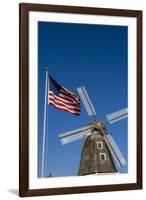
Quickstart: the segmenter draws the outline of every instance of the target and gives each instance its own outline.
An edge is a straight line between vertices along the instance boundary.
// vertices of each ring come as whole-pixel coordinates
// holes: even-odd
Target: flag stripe
[[[80,107],[78,107],[78,108],[74,106],[68,105],[57,100],[58,99],[49,98],[49,103],[52,102],[56,103],[57,105],[64,106],[70,109],[80,111]]]
[[[77,103],[77,102],[71,100],[65,96],[60,94],[59,97],[64,100],[68,102],[70,102],[76,105],[78,105],[79,104],[80,106],[80,102]]]
[[[63,96],[63,98],[72,102],[75,102],[77,105],[78,102],[76,100],[69,96],[66,95],[68,94],[65,95],[61,92],[59,96],[62,98]]]
[[[71,94],[63,88],[62,87],[61,92],[62,94],[67,95],[73,99],[74,100],[78,102],[79,100],[79,98],[72,94]]]
[[[80,101],[78,105],[76,104],[78,103],[72,102],[69,100],[67,100],[63,97],[56,96],[53,92],[49,91],[48,95],[48,99],[53,97],[54,98],[55,98],[63,103],[67,103],[66,104],[75,106],[80,107]]]
[[[65,107],[60,106],[55,104],[55,103],[50,102],[49,104],[61,110],[70,112],[71,113],[76,115],[80,115],[80,112],[75,111],[68,109]]]
[[[78,96],[67,89],[62,86],[62,90],[64,90],[64,91],[69,93],[73,96],[78,99]]]

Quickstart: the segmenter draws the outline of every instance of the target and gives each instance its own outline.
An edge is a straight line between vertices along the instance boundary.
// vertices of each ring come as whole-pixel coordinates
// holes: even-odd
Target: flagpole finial
[[[47,70],[45,71],[48,71],[48,67],[44,68]]]
[[[39,69],[44,71],[48,71],[48,67],[40,67]]]

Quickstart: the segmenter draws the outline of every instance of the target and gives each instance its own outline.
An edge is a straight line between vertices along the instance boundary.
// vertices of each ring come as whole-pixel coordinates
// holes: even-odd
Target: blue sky
[[[76,88],[83,85],[86,89],[96,110],[98,119],[105,120],[106,115],[128,106],[127,103],[127,65],[128,61],[127,52],[128,28],[123,26],[96,25],[80,24],[55,23],[47,22],[39,22],[38,27],[38,70],[39,74],[38,81],[38,144],[38,167],[39,177],[41,173],[42,139],[43,125],[44,99],[45,83],[45,75],[44,68],[48,67],[49,72],[56,81],[71,91],[77,93]],[[92,121],[92,117],[88,116],[83,104],[81,104],[81,116],[74,116],[69,113],[61,111],[49,105],[47,107],[47,126],[45,152],[45,176],[49,176],[50,172],[53,176],[72,176],[76,175],[79,167],[80,153],[82,145],[82,141],[81,140],[61,146],[58,136],[61,133],[82,127]],[[108,128],[126,159],[127,161],[127,147],[128,143],[127,138],[127,119],[121,121],[108,126]],[[127,172],[127,167],[118,170],[121,172]]]

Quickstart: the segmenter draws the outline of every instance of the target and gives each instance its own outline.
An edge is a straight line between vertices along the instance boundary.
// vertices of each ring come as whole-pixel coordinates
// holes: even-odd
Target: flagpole
[[[45,152],[45,147],[46,133],[46,120],[47,106],[46,108],[47,104],[47,94],[48,90],[47,92],[48,84],[48,69],[46,69],[46,76],[45,87],[45,91],[44,106],[44,118],[43,131],[43,135],[42,150],[42,166],[41,177],[44,177],[44,166]]]

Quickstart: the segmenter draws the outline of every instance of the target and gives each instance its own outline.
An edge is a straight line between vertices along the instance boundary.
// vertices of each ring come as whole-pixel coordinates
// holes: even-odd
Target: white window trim
[[[97,149],[103,149],[103,142],[102,141],[98,141],[97,144]],[[98,146],[98,144],[101,144],[101,147]]]
[[[100,160],[106,160],[106,153],[100,153]],[[105,159],[101,159],[101,157],[103,154]]]

